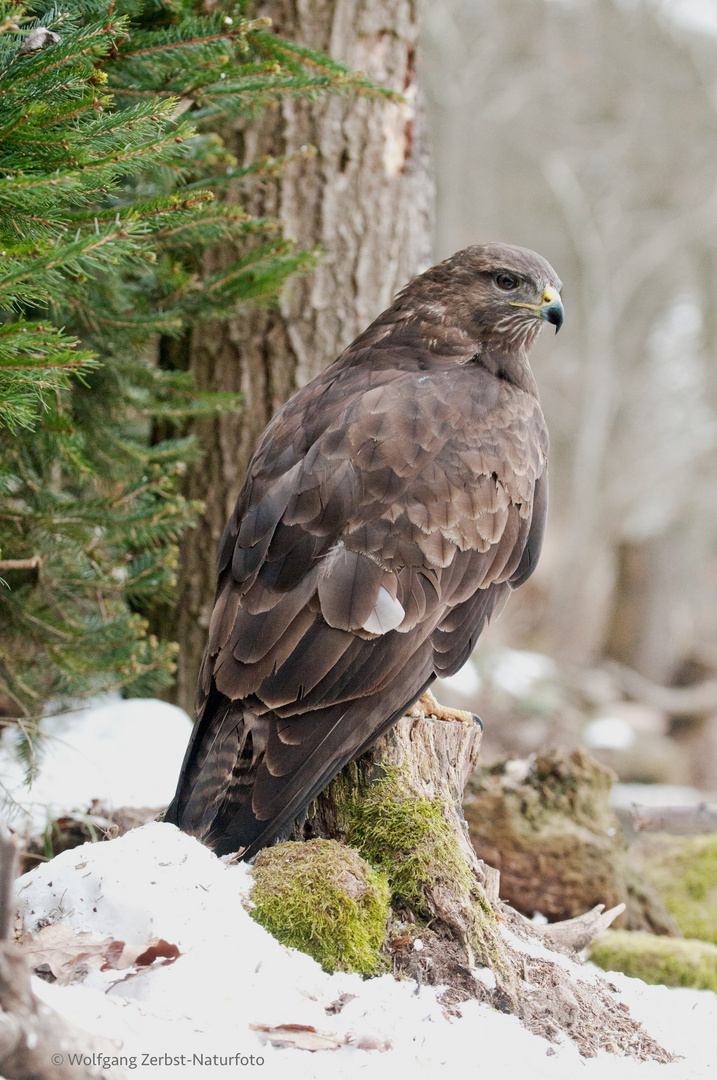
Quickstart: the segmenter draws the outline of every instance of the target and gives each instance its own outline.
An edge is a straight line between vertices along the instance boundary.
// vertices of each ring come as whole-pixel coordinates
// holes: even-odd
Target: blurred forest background
[[[688,659],[717,663],[715,515],[714,511],[717,381],[715,326],[715,279],[717,120],[715,42],[683,33],[650,4],[520,0],[513,4],[459,0],[433,4],[427,14],[425,84],[429,99],[437,185],[436,255],[442,257],[469,241],[490,237],[512,238],[545,254],[561,274],[569,316],[563,337],[543,343],[536,366],[552,437],[552,508],[547,555],[538,583],[531,632],[542,649],[558,657],[588,662],[609,654],[663,683]]]
[[[496,237],[537,249],[554,264],[564,283],[566,326],[557,341],[542,339],[534,365],[551,434],[551,513],[540,571],[489,632],[484,644],[521,644],[556,659],[567,683],[581,687],[572,704],[597,719],[623,721],[592,726],[594,749],[637,778],[698,782],[717,789],[717,741],[710,713],[717,710],[715,687],[702,686],[699,694],[661,693],[657,686],[684,686],[712,679],[717,665],[717,322],[715,315],[717,215],[717,37],[689,21],[684,7],[626,0],[439,0],[425,14],[423,83],[429,104],[437,191],[436,255],[441,258],[466,243]],[[551,682],[551,667],[538,664],[526,672],[527,685]],[[528,737],[551,738],[546,719],[517,736],[525,750]],[[611,659],[640,673],[642,680],[614,665],[591,679],[586,671]],[[693,10],[706,18],[715,12],[709,4]],[[666,732],[674,737],[669,749],[659,739]],[[624,703],[624,691],[639,703]]]

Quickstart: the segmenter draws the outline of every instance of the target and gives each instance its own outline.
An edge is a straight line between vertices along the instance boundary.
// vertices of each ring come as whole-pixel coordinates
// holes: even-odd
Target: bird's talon
[[[463,710],[442,706],[435,698],[431,691],[427,690],[413,707],[409,715],[419,718],[428,719],[433,721],[452,722],[457,721],[471,725],[474,721],[474,714]]]

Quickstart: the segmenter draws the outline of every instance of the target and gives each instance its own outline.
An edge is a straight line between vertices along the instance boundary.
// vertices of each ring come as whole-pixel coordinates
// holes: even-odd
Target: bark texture
[[[215,551],[226,520],[236,500],[255,441],[277,408],[298,388],[329,364],[389,303],[396,291],[430,264],[433,195],[423,111],[418,105],[416,60],[422,3],[410,0],[277,0],[256,8],[257,14],[269,14],[279,34],[302,45],[322,50],[384,86],[405,94],[406,104],[338,96],[317,103],[289,97],[257,120],[245,121],[224,136],[241,163],[267,155],[276,157],[314,146],[315,155],[297,157],[278,178],[253,181],[240,200],[251,213],[281,218],[286,234],[302,248],[320,248],[323,254],[318,268],[309,275],[292,279],[275,311],[243,310],[227,323],[210,324],[194,331],[189,363],[199,387],[243,394],[242,413],[198,422],[193,426],[206,452],[203,462],[188,473],[186,494],[206,500],[205,514],[183,544],[176,635],[181,645],[176,702],[191,711],[215,588]],[[215,252],[208,261],[222,260],[222,252]]]
[[[477,764],[483,728],[477,723],[445,722],[408,714],[355,762],[349,765],[310,806],[300,837],[325,836],[346,840],[350,830],[350,817],[347,813],[347,799],[352,799],[356,791],[366,790],[389,769],[399,767],[405,769],[406,779],[414,796],[431,800],[441,798],[464,855],[473,865],[476,855],[468,837],[461,805],[466,784]]]

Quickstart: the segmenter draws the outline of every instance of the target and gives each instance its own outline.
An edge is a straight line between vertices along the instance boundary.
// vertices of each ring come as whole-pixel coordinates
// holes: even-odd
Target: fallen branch
[[[626,905],[622,903],[606,911],[603,904],[599,904],[586,913],[571,919],[547,924],[537,924],[520,914],[520,919],[528,926],[533,934],[542,937],[551,943],[578,951],[585,948],[600,936],[625,909]]]
[[[0,571],[10,570],[33,569],[41,565],[43,560],[41,556],[34,556],[29,558],[19,559],[10,559],[0,560]]]
[[[671,715],[691,715],[695,716],[717,714],[717,680],[708,680],[692,686],[682,687],[668,687],[655,683],[634,670],[615,661],[605,662],[604,668],[613,678],[618,688],[629,696],[652,706]]]
[[[661,831],[676,835],[690,835],[717,832],[717,805],[710,805],[703,802],[698,804],[685,806],[647,806],[634,804],[632,808],[632,823],[635,831]]]

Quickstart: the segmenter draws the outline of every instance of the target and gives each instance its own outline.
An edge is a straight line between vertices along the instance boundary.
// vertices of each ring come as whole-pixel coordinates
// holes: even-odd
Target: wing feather
[[[382,566],[364,554],[347,548],[343,542],[339,542],[323,562],[318,582],[318,597],[323,617],[330,626],[346,630],[357,630],[368,620],[375,608],[384,573]]]

